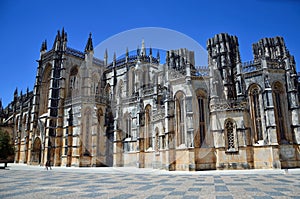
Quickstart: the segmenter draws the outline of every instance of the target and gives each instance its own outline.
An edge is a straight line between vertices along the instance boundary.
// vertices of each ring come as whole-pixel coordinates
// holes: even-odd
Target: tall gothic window
[[[224,126],[225,128],[225,143],[226,151],[229,152],[234,152],[238,151],[238,146],[236,134],[236,126],[235,121],[231,119],[227,119],[225,122]]]
[[[131,96],[134,94],[135,90],[135,74],[134,67],[133,67],[130,69],[129,76],[128,91],[128,95]]]
[[[43,114],[48,112],[48,105],[49,93],[51,77],[51,65],[48,65],[44,70],[43,76],[41,84],[42,88],[41,87],[40,100],[40,113],[39,115]]]
[[[151,106],[149,105],[147,105],[145,109],[145,135],[146,141],[145,139],[146,143],[146,149],[152,147],[153,147],[152,142],[152,136],[153,138],[152,134],[151,121]]]
[[[77,73],[78,75],[78,70],[76,66],[75,66],[70,70],[69,85],[68,97],[73,97],[77,95],[78,89],[78,80]]]
[[[251,112],[251,116],[253,123],[254,129],[255,135],[254,133],[254,138],[256,142],[259,140],[263,140],[262,127],[261,109],[260,96],[260,90],[258,86],[254,86],[250,91],[250,98]]]
[[[130,115],[131,114],[126,114],[125,120],[125,124],[126,138],[131,138],[132,136],[131,130],[132,126],[132,119]]]
[[[200,145],[201,147],[204,143],[206,136],[206,123],[205,125],[206,119],[205,120],[206,114],[206,107],[205,109],[206,103],[206,96],[204,91],[200,90],[201,91],[197,91],[197,96],[198,96],[197,100],[198,104],[198,109],[199,117],[198,115],[199,123],[199,131],[200,141]]]
[[[273,98],[275,111],[276,129],[277,133],[278,141],[279,142],[283,140],[286,140],[285,129],[285,118],[284,120],[285,115],[283,113],[284,102],[282,99],[284,92],[283,94],[283,89],[281,84],[277,82],[277,83],[274,84],[273,91]]]
[[[184,105],[185,105],[184,101],[184,97],[183,93],[178,93],[176,96],[176,101],[175,99],[176,107],[176,126],[177,142],[177,146],[180,146],[181,144],[185,144],[185,114]]]
[[[97,79],[99,79],[96,74],[93,74],[92,76],[91,91],[91,95],[95,95],[99,93],[100,85],[99,80]]]

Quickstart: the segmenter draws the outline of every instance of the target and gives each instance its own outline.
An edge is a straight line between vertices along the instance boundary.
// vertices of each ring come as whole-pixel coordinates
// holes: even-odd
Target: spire
[[[150,47],[150,50],[149,55],[152,56],[152,47]]]
[[[45,41],[47,40],[43,41],[41,47],[40,52],[45,52],[47,49],[47,41]]]
[[[157,54],[157,56],[156,57],[159,64],[160,62],[160,53],[158,49]]]
[[[89,36],[85,49],[85,53],[87,53],[93,51],[92,35],[90,32]]]
[[[16,88],[14,92],[14,96],[17,96],[18,94],[18,88]]]
[[[55,40],[53,44],[53,47],[52,48],[56,50],[57,50],[57,48],[59,44],[59,43],[61,40],[60,32],[58,29],[57,34]]]
[[[16,88],[14,92],[14,101],[16,101],[18,97],[18,89]]]
[[[126,55],[128,58],[129,55],[128,46],[126,49]]]
[[[115,63],[116,59],[116,52],[114,52],[113,60]]]
[[[141,54],[142,56],[146,56],[146,52],[144,39],[142,39],[142,45]]]
[[[126,58],[125,56],[126,60],[126,64],[127,63],[129,59],[129,55],[128,46],[126,49]]]
[[[117,66],[116,65],[116,52],[114,52],[113,59],[113,67]]]
[[[67,34],[64,30],[64,28],[63,26],[62,33],[62,37],[61,35],[62,41],[67,41]]]
[[[104,54],[104,65],[107,66],[108,58],[108,56],[107,47]]]

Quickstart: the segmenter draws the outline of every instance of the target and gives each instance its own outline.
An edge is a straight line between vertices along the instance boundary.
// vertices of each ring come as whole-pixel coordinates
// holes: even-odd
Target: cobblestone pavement
[[[282,170],[255,170],[233,171],[209,171],[187,172],[171,172],[159,170],[128,168],[67,168],[55,167],[51,170],[46,170],[45,167],[10,164],[8,169],[0,170],[0,198],[87,198],[147,198],[151,199],[170,198],[186,198],[190,199],[199,198],[229,199],[234,198],[252,198],[257,199],[280,198],[300,198],[300,169],[295,169],[286,171]]]

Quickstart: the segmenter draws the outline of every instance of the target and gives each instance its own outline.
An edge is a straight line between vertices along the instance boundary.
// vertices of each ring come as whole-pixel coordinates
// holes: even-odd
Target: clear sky
[[[35,79],[37,65],[36,61],[39,57],[39,52],[42,42],[47,39],[49,50],[52,46],[57,30],[64,28],[68,34],[68,46],[83,51],[90,32],[92,32],[95,46],[111,36],[130,29],[144,27],[161,27],[175,30],[184,33],[198,42],[205,48],[206,40],[218,33],[225,32],[238,36],[242,61],[248,61],[252,59],[252,51],[251,44],[264,37],[283,36],[290,52],[295,56],[298,70],[300,72],[300,0],[254,0],[240,1],[230,0],[212,1],[190,0],[181,1],[171,0],[151,0],[147,1],[141,0],[122,0],[118,1],[108,0],[69,1],[65,0],[53,0],[49,1],[37,0],[32,1],[28,0],[1,0],[0,5],[0,41],[1,49],[0,58],[1,62],[0,91],[0,97],[5,106],[13,99],[13,93],[16,87],[25,93],[27,87],[32,90]]]

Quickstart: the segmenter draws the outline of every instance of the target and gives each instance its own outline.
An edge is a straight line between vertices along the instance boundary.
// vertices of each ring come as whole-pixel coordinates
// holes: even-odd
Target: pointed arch
[[[208,109],[208,102],[207,93],[206,91],[202,89],[197,89],[199,90],[196,90],[198,114],[198,124],[200,140],[199,146],[201,146],[206,143],[205,142],[207,129],[206,123],[207,125],[207,113],[209,112]]]
[[[125,139],[130,138],[131,140],[132,136],[132,118],[130,113],[126,112],[123,116],[123,127],[122,131],[123,130],[125,134]]]
[[[123,96],[123,90],[124,92],[123,88],[124,90],[123,84],[123,80],[120,80],[118,84],[117,91],[117,97],[122,98]]]
[[[153,148],[152,137],[153,139],[152,130],[151,122],[152,114],[152,109],[150,104],[148,104],[147,106],[146,104],[145,111],[145,137],[146,149],[151,148]]]
[[[261,88],[259,85],[255,84],[254,84],[250,86],[248,91],[250,108],[250,115],[253,123],[254,131],[254,141],[257,142],[260,140],[263,140],[263,136],[262,117],[263,113],[262,112],[262,103]]]
[[[128,80],[129,78],[128,85],[128,95],[130,96],[134,95],[135,91],[135,68],[133,67],[131,67],[128,76],[129,74]]]
[[[40,102],[39,115],[41,115],[48,112],[48,104],[49,96],[50,84],[51,80],[52,66],[51,64],[47,64],[47,65],[44,70],[43,73],[41,81],[41,85]]]
[[[35,163],[36,164],[40,164],[41,162],[41,151],[42,147],[40,138],[38,136],[36,139],[35,137],[35,141],[34,139],[31,155],[31,162]]]
[[[176,123],[175,127],[176,133],[176,140],[177,146],[179,146],[183,144],[185,144],[186,139],[185,124],[185,96],[184,92],[180,91],[178,91],[175,95],[175,119]]]
[[[95,95],[100,93],[101,83],[99,75],[95,72],[92,74],[91,81],[91,95]]]
[[[226,119],[224,123],[225,137],[225,148],[226,152],[237,152],[238,150],[238,142],[236,128],[236,124],[235,120],[234,120],[230,118]]]
[[[280,82],[276,81],[272,86],[273,94],[273,98],[274,110],[275,116],[276,128],[278,143],[282,142],[287,140],[287,135],[286,120],[284,111],[287,107],[285,105],[284,97],[285,93],[284,92],[283,86]]]
[[[72,97],[77,96],[79,87],[78,82],[79,80],[78,75],[79,77],[78,72],[78,66],[74,65],[76,66],[73,66],[70,70],[69,82],[68,91],[68,97]]]
[[[105,91],[105,95],[107,99],[111,100],[111,87],[109,83],[107,83],[104,90]]]

